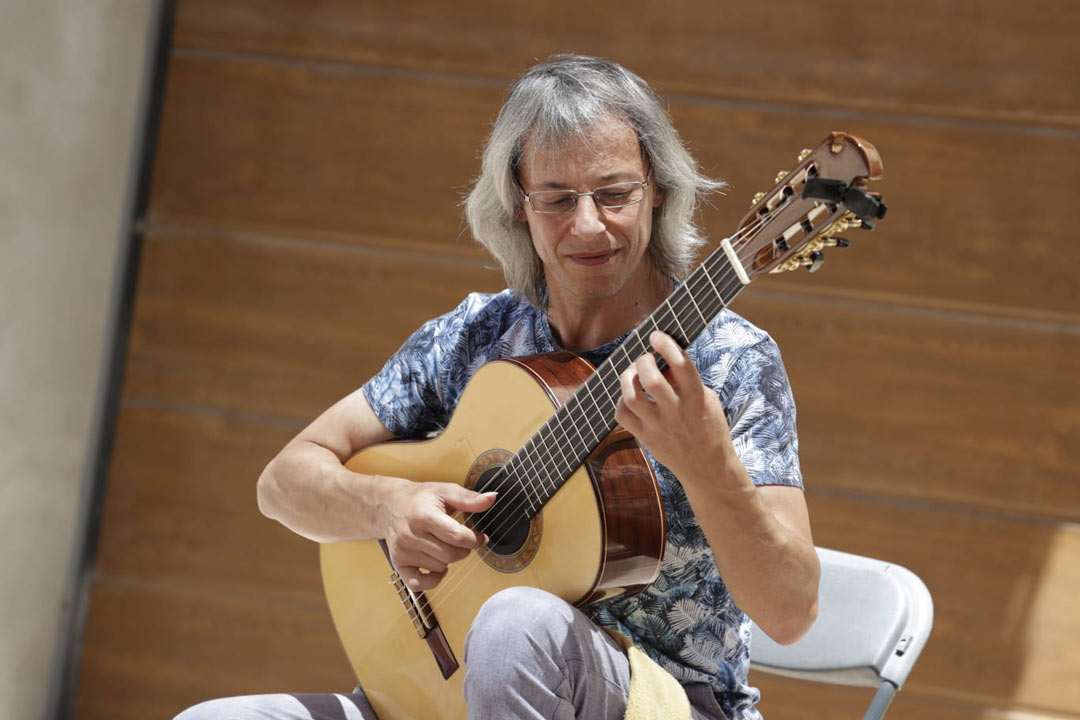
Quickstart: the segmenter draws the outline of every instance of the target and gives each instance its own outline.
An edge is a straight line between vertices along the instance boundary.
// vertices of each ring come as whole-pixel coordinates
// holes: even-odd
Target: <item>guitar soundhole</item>
[[[468,515],[465,519],[466,524],[488,535],[489,543],[476,551],[488,566],[500,572],[511,573],[519,571],[529,565],[539,550],[543,524],[541,511],[532,515],[529,503],[519,482],[507,477],[501,470],[503,466],[511,458],[511,453],[502,449],[493,449],[485,452],[478,457],[471,468],[465,481],[465,486],[478,492],[497,491],[499,496],[492,508],[485,512]]]
[[[478,483],[474,489],[479,492],[498,491],[498,498],[492,508],[485,512],[472,515],[472,521],[475,528],[489,536],[488,550],[499,555],[511,555],[519,551],[526,543],[530,534],[530,519],[528,515],[529,506],[520,483],[511,480],[501,473],[501,467],[492,467],[481,473]]]

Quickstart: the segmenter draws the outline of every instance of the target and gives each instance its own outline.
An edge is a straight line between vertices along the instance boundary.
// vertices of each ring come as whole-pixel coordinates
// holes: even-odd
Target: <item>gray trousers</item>
[[[482,606],[467,637],[465,647],[466,673],[463,686],[470,720],[620,720],[624,714],[629,685],[629,665],[624,651],[606,634],[577,609],[546,591],[521,587],[498,592]],[[256,695],[212,700],[186,709],[174,720],[378,720],[362,693],[309,695],[295,694]],[[695,720],[724,720],[724,714],[707,685],[685,685]]]

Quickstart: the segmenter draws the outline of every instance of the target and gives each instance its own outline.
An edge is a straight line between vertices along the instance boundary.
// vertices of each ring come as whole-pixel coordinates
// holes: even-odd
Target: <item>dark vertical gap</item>
[[[64,596],[52,676],[45,711],[45,719],[68,720],[73,714],[85,623],[96,559],[103,502],[120,401],[121,385],[132,317],[142,246],[140,223],[147,215],[156,147],[175,17],[175,0],[155,0],[147,30],[148,36],[147,57],[140,94],[134,156],[128,184],[124,226],[112,299],[105,359],[99,383],[97,413],[81,496],[70,569]]]

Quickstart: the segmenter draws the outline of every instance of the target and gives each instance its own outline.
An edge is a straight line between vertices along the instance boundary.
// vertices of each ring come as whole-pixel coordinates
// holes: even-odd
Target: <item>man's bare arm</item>
[[[455,509],[474,513],[489,508],[495,496],[478,494],[453,483],[417,483],[402,478],[354,473],[343,466],[353,454],[378,442],[388,441],[394,437],[373,412],[362,391],[357,390],[325,411],[277,454],[260,475],[257,486],[259,510],[302,536],[318,542],[386,538],[395,567],[414,589],[430,589],[442,578],[449,564],[461,559],[486,539],[449,516]]]
[[[641,441],[679,480],[714,553],[717,566],[736,604],[778,643],[793,643],[807,631],[817,615],[817,595],[820,569],[812,538],[803,490],[781,486],[755,486],[738,457],[718,396],[703,384],[688,355],[668,335],[653,333],[649,340],[670,366],[669,376],[662,375],[652,354],[645,354],[621,376],[622,395],[615,418]]]

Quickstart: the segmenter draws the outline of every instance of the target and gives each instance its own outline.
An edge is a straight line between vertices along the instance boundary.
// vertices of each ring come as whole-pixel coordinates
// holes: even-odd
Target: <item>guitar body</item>
[[[516,586],[539,587],[577,605],[639,591],[656,578],[662,557],[666,527],[660,491],[644,453],[628,433],[616,428],[528,523],[528,538],[512,552],[496,553],[484,547],[451,566],[439,586],[425,594],[412,594],[398,581],[379,541],[329,543],[321,546],[322,575],[331,613],[349,659],[368,698],[381,720],[419,720],[467,717],[463,694],[465,636],[482,603],[501,590]],[[519,450],[594,369],[588,362],[568,352],[488,363],[478,371],[464,391],[459,406],[445,431],[432,440],[390,442],[363,450],[346,463],[351,470],[367,474],[393,475],[421,482],[449,482],[475,487],[484,474]]]

